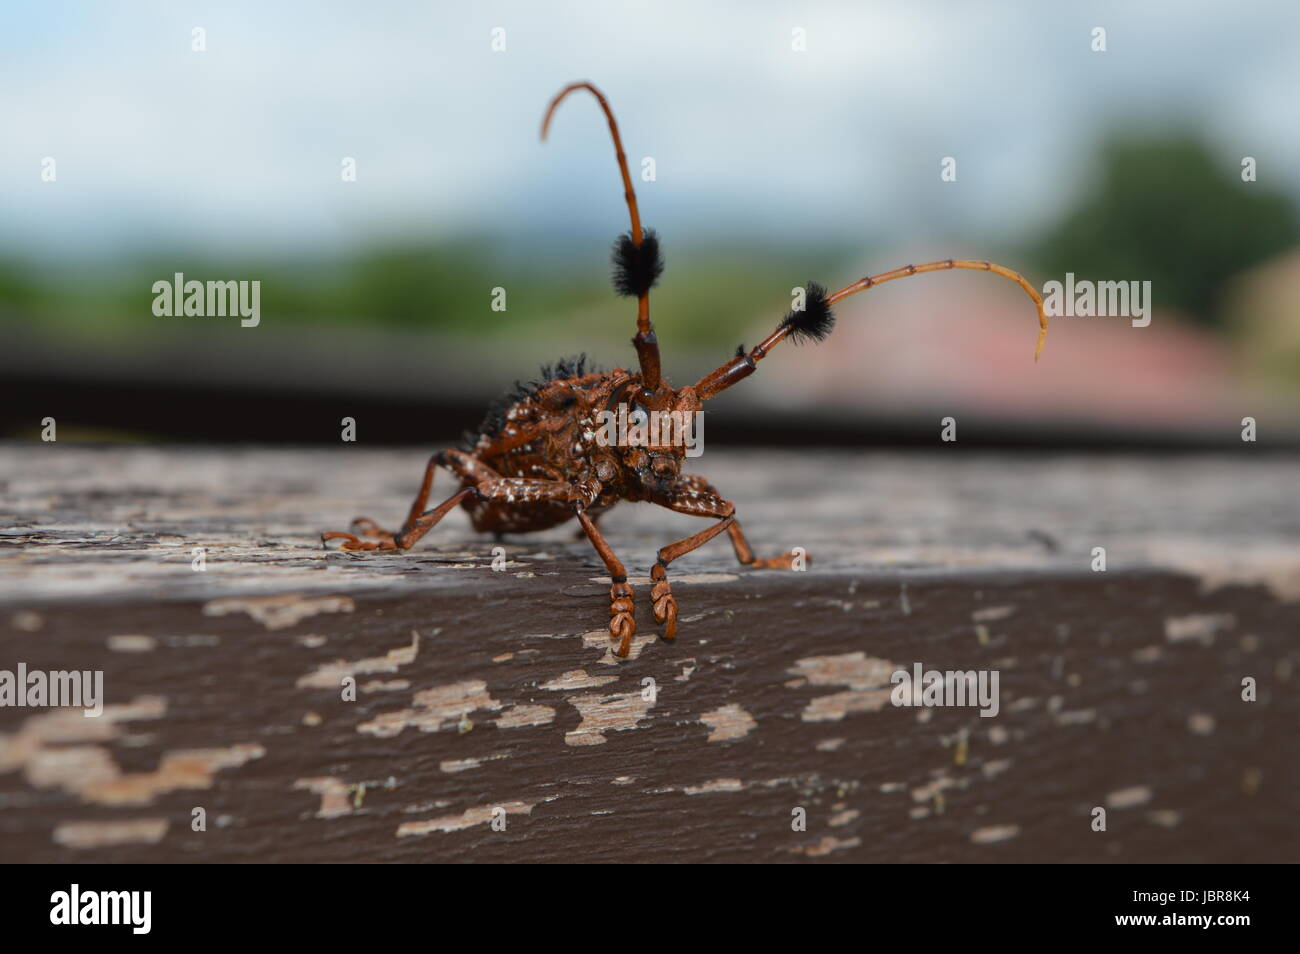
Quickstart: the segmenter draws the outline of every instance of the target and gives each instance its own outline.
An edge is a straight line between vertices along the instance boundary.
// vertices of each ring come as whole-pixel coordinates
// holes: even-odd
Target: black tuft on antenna
[[[802,311],[791,310],[782,321],[781,326],[790,328],[790,338],[796,343],[822,340],[830,333],[834,324],[834,316],[831,308],[826,299],[826,288],[815,282],[809,282],[806,287],[805,306]]]
[[[613,271],[612,278],[615,290],[620,296],[639,297],[648,292],[657,282],[664,268],[658,237],[654,230],[645,229],[640,246],[634,245],[630,231],[619,236],[614,245],[612,255]]]

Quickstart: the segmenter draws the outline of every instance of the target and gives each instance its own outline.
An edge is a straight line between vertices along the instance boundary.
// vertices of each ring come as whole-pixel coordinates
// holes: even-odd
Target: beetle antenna
[[[541,138],[545,142],[553,113],[570,92],[586,89],[595,97],[607,119],[624,188],[631,224],[630,230],[615,241],[612,257],[614,267],[613,281],[616,290],[620,295],[638,298],[637,333],[632,341],[638,355],[643,385],[650,390],[659,389],[661,378],[661,365],[658,344],[649,315],[649,293],[663,271],[663,261],[657,236],[654,230],[643,230],[634,189],[615,117],[603,93],[590,82],[580,81],[565,86],[552,100],[545,114],[541,129]]]
[[[759,361],[774,347],[787,337],[796,341],[820,341],[829,334],[834,324],[832,305],[859,292],[889,281],[929,272],[954,269],[969,269],[993,272],[1019,284],[1035,303],[1039,321],[1039,330],[1034,357],[1037,362],[1043,348],[1048,328],[1048,321],[1040,294],[1022,275],[1008,268],[988,261],[948,259],[919,265],[910,265],[861,279],[829,294],[819,284],[810,282],[805,290],[804,308],[790,311],[770,335],[747,354],[741,353],[699,381],[695,387],[700,400],[707,400],[753,373]]]

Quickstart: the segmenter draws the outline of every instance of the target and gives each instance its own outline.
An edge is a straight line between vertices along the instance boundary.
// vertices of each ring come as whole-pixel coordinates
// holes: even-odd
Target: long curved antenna
[[[660,387],[661,365],[658,345],[649,316],[649,291],[663,266],[659,258],[657,239],[652,231],[648,236],[643,232],[635,193],[617,123],[608,102],[602,92],[589,81],[579,81],[564,87],[550,102],[542,123],[541,140],[546,140],[551,120],[559,104],[572,92],[585,89],[595,97],[607,119],[625,192],[631,225],[626,243],[622,239],[615,245],[616,285],[620,291],[636,295],[638,299],[637,334],[633,341],[638,357],[644,386],[651,391]]]
[[[1048,321],[1040,293],[1020,274],[1004,266],[982,260],[960,260],[949,259],[920,265],[909,265],[873,276],[867,276],[827,296],[825,301],[828,306],[876,285],[896,279],[929,272],[953,269],[965,269],[989,271],[1016,282],[1029,296],[1035,304],[1039,320],[1039,329],[1034,358],[1038,360],[1045,343],[1048,326]]]
[[[607,119],[616,153],[616,157],[623,182],[631,222],[632,242],[639,246],[642,241],[642,231],[637,202],[616,120],[606,98],[601,91],[588,81],[579,81],[564,87],[551,101],[545,114],[541,129],[541,140],[546,141],[551,120],[558,106],[572,92],[583,89],[590,92],[597,100]]]
[[[694,386],[700,399],[707,400],[753,373],[759,361],[774,347],[788,336],[797,340],[821,340],[829,333],[835,321],[830,306],[859,292],[892,280],[930,272],[954,269],[968,269],[992,272],[1019,284],[1035,303],[1039,321],[1039,330],[1034,357],[1037,362],[1044,346],[1048,327],[1048,321],[1040,294],[1022,275],[1008,268],[988,261],[948,259],[919,265],[908,265],[872,276],[867,276],[829,294],[816,283],[809,283],[806,292],[806,302],[803,310],[790,312],[771,334],[747,354],[742,350],[730,361],[709,374]]]

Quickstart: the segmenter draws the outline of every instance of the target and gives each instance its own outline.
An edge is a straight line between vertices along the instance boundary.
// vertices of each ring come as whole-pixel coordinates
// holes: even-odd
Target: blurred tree
[[[0,265],[0,312],[16,311],[28,307],[37,295],[37,290],[33,282],[24,275],[19,266]]]
[[[1156,307],[1179,309],[1207,325],[1222,327],[1220,308],[1226,283],[1233,276],[1295,244],[1300,237],[1295,209],[1283,193],[1259,182],[1242,182],[1240,167],[1216,158],[1201,139],[1189,132],[1159,137],[1128,135],[1115,137],[1102,149],[1099,179],[1055,229],[1039,241],[1035,254],[1046,273],[1063,276],[1068,270],[1081,280],[1150,280]]]

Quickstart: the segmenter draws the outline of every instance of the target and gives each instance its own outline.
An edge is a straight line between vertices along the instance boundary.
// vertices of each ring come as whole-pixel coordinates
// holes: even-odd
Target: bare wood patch
[[[56,844],[75,849],[99,849],[127,845],[149,845],[161,842],[170,826],[166,818],[142,818],[107,821],[78,821],[61,823],[55,829],[52,837]]]
[[[753,717],[739,704],[730,704],[700,715],[700,721],[712,728],[707,741],[717,742],[744,738],[757,724]]]
[[[276,630],[290,627],[309,617],[323,613],[351,613],[354,608],[354,601],[348,596],[305,596],[301,594],[284,594],[264,597],[230,597],[214,599],[204,604],[203,613],[208,616],[220,616],[241,612],[246,613],[269,630]]]

